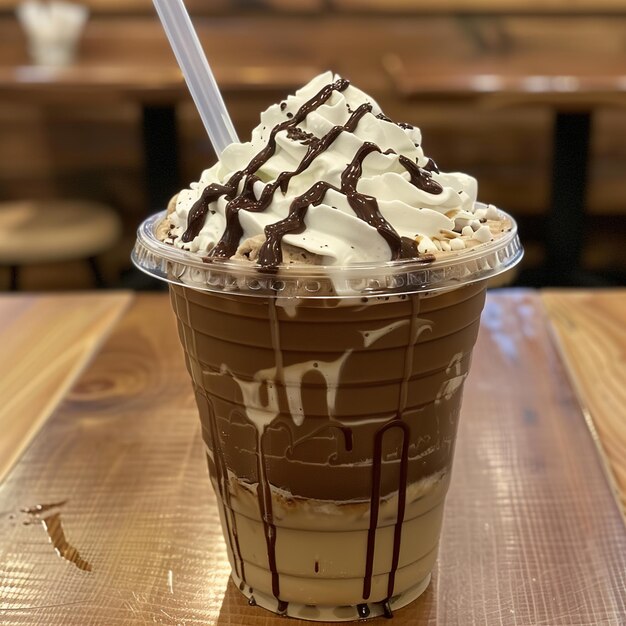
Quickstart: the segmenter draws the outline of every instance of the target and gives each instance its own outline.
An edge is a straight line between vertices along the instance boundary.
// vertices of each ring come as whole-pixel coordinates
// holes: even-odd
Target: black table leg
[[[10,266],[10,291],[18,291],[19,287],[19,266]]]
[[[591,126],[591,112],[558,112],[555,119],[553,164],[552,169],[551,209],[547,221],[545,283],[552,285],[572,285],[578,282],[576,277],[580,274],[580,266],[584,240],[585,204],[589,165],[589,150]]]
[[[143,140],[148,193],[149,213],[165,210],[170,199],[180,188],[178,138],[176,119],[176,111],[174,106],[167,106],[145,105],[143,109]]]

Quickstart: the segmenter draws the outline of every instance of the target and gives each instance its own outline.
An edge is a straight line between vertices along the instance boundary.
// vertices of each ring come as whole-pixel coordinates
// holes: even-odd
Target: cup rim
[[[524,255],[516,222],[510,215],[501,211],[511,223],[510,229],[494,240],[470,248],[452,252],[428,262],[420,259],[403,259],[394,261],[354,263],[348,266],[289,264],[270,271],[258,266],[228,259],[212,259],[209,263],[196,253],[185,251],[163,242],[156,235],[156,227],[166,216],[166,210],[148,217],[138,228],[136,243],[131,256],[134,265],[143,272],[160,280],[201,291],[237,293],[250,296],[282,298],[350,298],[439,292],[496,276],[518,264]]]

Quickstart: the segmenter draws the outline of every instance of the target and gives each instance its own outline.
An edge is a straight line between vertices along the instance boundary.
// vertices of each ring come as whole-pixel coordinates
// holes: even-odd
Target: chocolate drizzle
[[[360,219],[377,229],[379,233],[387,242],[391,250],[391,259],[395,260],[403,257],[405,251],[402,239],[391,225],[385,219],[380,212],[377,201],[374,197],[359,193],[356,189],[358,181],[362,173],[362,166],[364,158],[373,152],[381,152],[380,148],[372,142],[365,142],[358,151],[353,160],[344,171],[341,177],[342,190],[346,195],[350,205]]]
[[[235,516],[232,512],[231,497],[228,481],[228,476],[226,459],[221,444],[217,430],[217,422],[214,411],[213,405],[208,395],[203,394],[202,397],[206,400],[208,408],[212,415],[212,419],[209,420],[210,428],[210,435],[212,446],[217,483],[222,502],[222,506],[229,544],[233,556],[235,572],[243,582],[245,579],[245,567],[241,552],[238,536],[236,520]]]
[[[363,589],[363,599],[370,598],[374,561],[374,557],[380,500],[380,490],[382,466],[382,448],[383,438],[386,432],[397,427],[402,431],[402,451],[400,475],[400,483],[398,493],[398,511],[396,523],[394,530],[394,544],[391,571],[389,575],[388,596],[392,595],[399,555],[399,551],[406,496],[406,490],[409,444],[409,428],[399,413],[394,419],[378,430],[375,437],[372,470],[372,488],[366,557],[366,562]]]
[[[382,215],[375,198],[358,192],[356,188],[362,173],[362,165],[365,158],[373,152],[383,153],[378,146],[371,142],[365,142],[359,149],[353,159],[344,170],[341,176],[341,185],[340,189],[324,181],[317,182],[303,194],[295,198],[290,207],[288,217],[265,227],[266,240],[259,252],[259,265],[266,267],[277,267],[282,261],[282,240],[285,235],[304,232],[305,224],[305,217],[309,207],[320,204],[329,188],[345,195],[351,207],[359,218],[375,228],[386,241],[390,248],[392,260],[415,257],[417,253],[415,242],[407,238],[402,238]],[[344,127],[335,127],[325,136],[324,140],[330,136],[330,143],[343,131],[351,132],[360,118],[368,109],[369,105],[362,105],[353,114]]]
[[[420,168],[414,161],[400,154],[399,159],[400,162],[410,175],[410,180],[413,185],[419,189],[428,193],[437,195],[443,192],[442,186],[434,180],[433,180],[431,172],[425,168]]]
[[[294,141],[298,141],[305,145],[309,145],[314,142],[318,141],[314,135],[305,131],[299,127],[292,127],[287,130],[287,134],[288,138]]]
[[[223,196],[231,198],[235,195],[239,183],[243,175],[243,172],[236,172],[230,179],[226,185],[220,185],[215,183],[211,184],[204,189],[199,200],[195,202],[190,211],[188,216],[187,227],[181,238],[183,242],[187,243],[193,240],[199,233],[204,225],[210,204]]]
[[[408,384],[413,368],[414,348],[419,335],[417,324],[420,300],[415,295],[412,299],[412,310],[409,339],[405,355],[403,377],[399,391],[397,413],[395,417],[380,428],[375,434],[372,467],[372,490],[370,508],[370,520],[366,553],[366,562],[363,589],[363,599],[369,599],[371,592],[377,527],[379,514],[383,448],[383,439],[386,432],[396,428],[402,430],[402,444],[400,460],[400,471],[398,487],[398,507],[396,521],[394,528],[394,537],[391,568],[388,579],[387,600],[393,596],[396,572],[398,568],[404,516],[406,505],[406,494],[408,479],[408,469],[410,434],[410,426],[402,419],[407,403]]]
[[[387,600],[382,603],[383,612],[385,618],[389,619],[393,618],[393,612],[391,608],[389,600]]]
[[[323,88],[286,120],[276,125],[271,131],[266,145],[248,164],[243,170],[235,172],[225,185],[213,184],[207,186],[189,212],[187,227],[181,238],[186,244],[197,237],[205,223],[210,204],[224,196],[228,202],[225,209],[226,225],[221,238],[206,257],[207,262],[214,258],[230,258],[235,254],[244,233],[239,217],[240,210],[263,213],[271,203],[275,193],[279,189],[286,194],[290,179],[306,170],[317,157],[327,150],[342,132],[354,132],[361,118],[373,109],[371,103],[364,103],[353,111],[348,107],[351,114],[345,125],[334,126],[327,134],[318,139],[297,126],[311,113],[327,101],[335,91],[344,91],[349,85],[349,80],[339,79]],[[390,246],[392,260],[418,257],[417,248],[413,240],[401,237],[383,216],[374,197],[357,192],[356,188],[362,172],[363,161],[367,155],[375,151],[385,154],[393,154],[393,149],[383,152],[375,143],[365,142],[341,175],[341,188],[339,189],[324,181],[317,182],[303,194],[293,200],[287,217],[265,228],[266,241],[259,252],[258,264],[265,269],[276,268],[282,261],[282,239],[287,234],[297,234],[306,230],[305,217],[309,207],[321,204],[328,189],[333,189],[346,195],[349,204],[359,218],[375,228]],[[259,179],[254,175],[276,152],[276,134],[285,130],[289,138],[308,145],[307,152],[295,170],[281,173],[273,182],[265,185],[259,199],[255,196],[254,185]],[[400,161],[410,174],[412,185],[433,194],[442,193],[442,188],[430,175],[429,171],[439,171],[431,159],[425,168],[420,168],[408,158],[400,155]],[[376,117],[392,122],[384,114],[380,113]],[[403,128],[413,128],[410,124],[398,123]],[[243,188],[238,192],[242,180]]]
[[[225,185],[212,184],[207,187],[200,198],[194,205],[189,214],[187,228],[182,238],[185,243],[195,238],[203,226],[209,204],[222,196],[226,196],[229,201],[226,207],[226,226],[222,237],[209,254],[209,258],[229,258],[235,253],[243,232],[239,219],[239,211],[243,209],[254,212],[262,212],[270,203],[273,195],[278,187],[282,189],[287,180],[308,165],[303,166],[306,156],[296,172],[281,174],[275,182],[265,187],[261,197],[257,202],[253,192],[254,180],[250,178],[274,155],[276,148],[276,135],[282,131],[286,131],[300,123],[314,110],[328,100],[335,91],[344,91],[349,85],[349,80],[339,79],[323,88],[312,98],[300,107],[293,117],[275,126],[271,131],[266,145],[248,164],[244,169],[235,173]],[[246,181],[241,194],[235,197],[239,183],[245,175]]]
[[[425,170],[432,173],[433,172],[438,174],[441,172],[440,171],[435,161],[431,158],[429,158],[427,163],[426,164],[423,168]]]
[[[265,428],[259,437],[258,444],[257,464],[258,482],[257,492],[259,507],[264,528],[268,558],[268,564],[272,579],[272,593],[280,602],[280,583],[276,559],[276,528],[274,523],[270,484],[266,474],[266,459],[264,445],[264,439],[267,432]]]

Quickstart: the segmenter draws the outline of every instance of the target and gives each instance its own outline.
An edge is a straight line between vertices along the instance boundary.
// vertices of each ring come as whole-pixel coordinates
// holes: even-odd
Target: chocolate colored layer
[[[450,463],[461,398],[461,388],[451,395],[444,393],[449,380],[467,373],[484,300],[484,285],[473,285],[439,296],[427,298],[414,297],[364,305],[326,307],[332,301],[310,301],[299,305],[293,318],[277,306],[278,333],[284,369],[296,364],[315,361],[323,367],[350,352],[341,369],[334,410],[328,410],[326,381],[321,373],[310,367],[302,378],[303,423],[297,426],[290,413],[284,383],[277,381],[280,414],[273,419],[270,411],[264,417],[271,422],[264,436],[266,470],[268,482],[297,496],[334,500],[369,499],[372,489],[372,461],[376,434],[391,420],[400,419],[408,428],[408,483],[413,482],[447,467]],[[187,365],[192,375],[207,444],[214,449],[210,426],[214,419],[227,468],[238,477],[251,483],[258,483],[258,431],[246,413],[240,386],[226,370],[239,379],[251,381],[259,371],[275,367],[275,358],[268,301],[260,298],[207,294],[172,285],[172,300],[179,317],[179,330],[187,355]],[[398,490],[403,429],[395,427],[382,438],[381,496]],[[408,381],[404,381],[411,316],[416,315],[419,335],[410,355],[411,365]],[[400,325],[365,347],[366,334],[400,321]],[[399,408],[400,396],[405,393],[404,407]],[[298,383],[289,382],[290,390]]]

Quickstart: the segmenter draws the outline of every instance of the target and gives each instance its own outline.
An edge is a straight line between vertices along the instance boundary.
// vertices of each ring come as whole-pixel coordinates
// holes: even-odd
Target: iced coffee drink
[[[476,181],[469,175],[443,172],[423,152],[420,130],[408,124],[392,122],[372,99],[345,80],[327,72],[263,113],[249,143],[230,145],[211,169],[173,200],[167,214],[153,217],[141,227],[133,259],[143,270],[170,282],[171,297],[201,419],[210,476],[216,493],[234,581],[249,601],[278,613],[314,620],[346,621],[391,614],[420,595],[427,586],[436,557],[446,492],[449,484],[462,392],[479,326],[487,279],[513,266],[522,256],[513,220],[500,210],[478,202]]]

